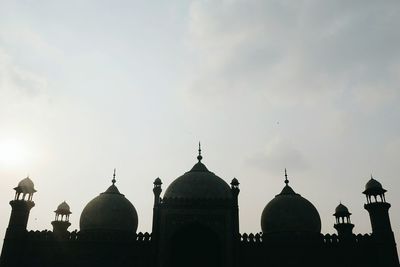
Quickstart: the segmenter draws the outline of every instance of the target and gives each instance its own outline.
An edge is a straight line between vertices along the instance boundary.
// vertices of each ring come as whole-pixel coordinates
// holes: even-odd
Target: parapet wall
[[[47,230],[41,231],[31,231],[27,232],[27,241],[57,241],[55,240],[62,241],[88,241],[92,240],[115,241],[119,241],[141,243],[150,243],[152,239],[152,234],[147,232],[143,233],[142,232],[129,234],[123,233],[116,233],[100,231],[94,234],[90,233],[85,233],[75,230],[71,232],[66,232],[65,236],[59,237],[55,236],[54,232]]]

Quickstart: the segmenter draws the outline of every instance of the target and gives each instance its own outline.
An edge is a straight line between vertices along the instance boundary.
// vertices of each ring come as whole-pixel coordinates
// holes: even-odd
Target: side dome
[[[275,196],[265,207],[262,213],[261,222],[262,231],[264,234],[277,233],[320,233],[321,229],[321,220],[318,212],[312,203],[295,192],[288,184],[287,178],[285,181],[286,184],[281,193]]]
[[[138,224],[138,218],[137,213],[132,203],[121,194],[115,184],[115,177],[114,175],[113,183],[107,190],[89,202],[82,211],[80,218],[80,231],[93,231],[97,230],[106,231],[115,231],[136,232]]]
[[[173,181],[166,190],[164,195],[164,199],[231,199],[232,195],[230,187],[225,181],[213,173],[209,171],[205,165],[201,161],[202,159],[200,147],[199,149],[199,156],[197,157],[198,161],[191,170],[187,172]]]

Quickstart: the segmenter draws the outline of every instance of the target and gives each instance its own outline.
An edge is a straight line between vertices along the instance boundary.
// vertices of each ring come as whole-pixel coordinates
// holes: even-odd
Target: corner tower
[[[387,191],[382,187],[381,183],[376,180],[371,176],[371,179],[367,183],[363,192],[366,196],[367,202],[363,207],[369,212],[373,234],[380,237],[385,237],[393,235],[388,211],[391,206],[390,204],[386,202],[385,195]]]
[[[387,192],[380,183],[371,176],[371,179],[367,183],[363,192],[366,196],[367,202],[364,207],[369,213],[372,229],[372,235],[377,245],[376,249],[378,254],[380,255],[380,266],[390,267],[399,266],[399,262],[397,252],[395,240],[390,221],[389,214],[390,203],[386,203],[385,193]]]
[[[17,187],[14,188],[15,192],[14,200],[10,201],[10,204],[12,208],[9,224],[7,230],[7,236],[12,235],[18,235],[21,233],[26,231],[30,210],[36,205],[33,201],[33,195],[36,191],[34,188],[34,184],[30,178],[26,176],[26,178],[20,181]]]
[[[30,211],[35,205],[33,201],[33,195],[36,191],[34,187],[34,184],[30,178],[27,177],[18,183],[18,186],[14,188],[15,192],[14,200],[10,201],[10,204],[12,208],[8,227],[5,236],[2,252],[0,266],[14,266],[18,261],[19,256],[18,252],[25,246],[24,242],[27,232],[27,225],[29,217]]]

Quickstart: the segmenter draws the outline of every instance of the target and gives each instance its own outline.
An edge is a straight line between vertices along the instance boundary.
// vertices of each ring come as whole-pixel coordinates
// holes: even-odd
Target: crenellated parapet
[[[27,240],[32,241],[54,241],[54,235],[52,231],[46,230],[41,230],[43,231],[35,230],[37,231],[30,230],[32,231],[27,232]]]
[[[322,235],[322,242],[326,245],[337,245],[345,241],[346,242],[351,242],[359,244],[364,244],[373,242],[373,239],[371,235],[367,234],[361,235],[363,234],[356,234],[358,235],[353,234],[348,238],[342,238],[336,234],[324,234],[326,235]]]
[[[146,233],[139,232],[136,236],[136,240],[137,242],[150,243],[152,241],[152,237],[151,233],[145,232]]]
[[[126,233],[123,235],[119,235],[115,233],[108,232],[97,232],[96,235],[88,235],[87,233],[83,233],[77,230],[71,232],[67,232],[67,235],[63,241],[77,242],[84,241],[100,241],[98,240],[107,241],[120,241],[136,243],[141,244],[151,243],[152,239],[151,233],[145,232],[134,233],[131,235],[126,235]],[[28,232],[27,231],[26,240],[33,241],[55,241],[56,237],[52,231],[46,230],[39,231],[39,230],[34,231],[32,230]]]
[[[369,243],[373,242],[373,239],[371,235],[369,234],[356,234],[358,235],[353,235],[354,239],[355,242],[358,243]]]
[[[322,235],[322,240],[324,244],[338,244],[339,242],[339,238],[337,234],[324,234],[326,235]]]
[[[247,234],[248,233],[244,233],[240,235],[240,240],[241,244],[261,244],[263,242],[262,233],[258,233],[254,234],[253,233]]]

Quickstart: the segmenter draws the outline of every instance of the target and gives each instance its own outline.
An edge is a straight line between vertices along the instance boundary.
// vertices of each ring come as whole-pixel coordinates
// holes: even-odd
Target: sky
[[[362,207],[366,201],[362,191],[371,174],[387,189],[386,199],[393,205],[390,214],[396,240],[400,241],[400,122],[400,2],[396,0],[292,0],[189,0],[185,1],[25,0],[0,0],[0,238],[4,236],[11,209],[8,202],[14,198],[14,187],[28,175],[34,181],[37,191],[33,199],[36,205],[31,211],[27,229],[38,230],[50,229],[56,207],[64,200],[72,207],[70,230],[79,229],[79,216],[86,204],[111,184],[113,169],[117,169],[117,187],[137,208],[139,219],[138,232],[151,231],[153,194],[152,183],[157,176],[163,180],[163,192],[173,180],[189,170],[196,162],[198,141],[202,143],[203,161],[209,169],[229,183],[234,176],[240,181],[240,231],[250,233],[261,232],[260,219],[263,208],[284,186],[284,168],[287,168],[291,187],[315,205],[321,216],[323,233],[335,233],[333,211],[340,201],[350,209],[356,233],[371,233],[371,228],[367,211]]]

